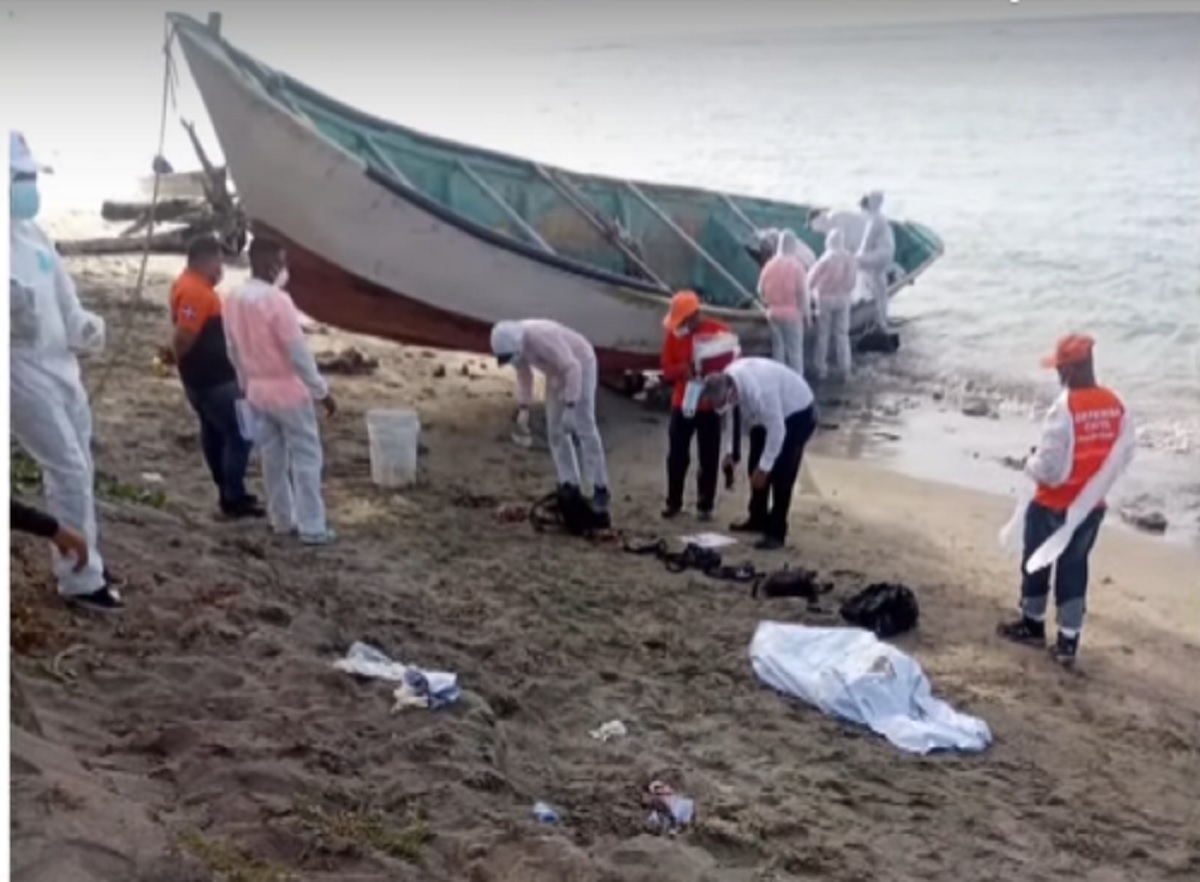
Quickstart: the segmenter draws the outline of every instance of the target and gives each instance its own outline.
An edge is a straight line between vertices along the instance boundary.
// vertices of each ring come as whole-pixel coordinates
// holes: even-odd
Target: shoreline
[[[1014,497],[1022,476],[1004,461],[1022,455],[1037,439],[1041,409],[1029,401],[1012,398],[1012,387],[977,387],[969,382],[956,389],[926,376],[913,376],[911,345],[896,356],[870,355],[856,359],[856,377],[849,386],[828,382],[822,387],[815,386],[824,430],[812,442],[813,451],[881,465],[905,475],[1004,497]],[[1151,541],[1200,552],[1200,481],[1188,482],[1189,463],[1197,459],[1196,453],[1179,454],[1140,443],[1134,464],[1118,483],[1110,502],[1112,513],[1107,522]],[[140,256],[68,257],[68,265],[90,274],[98,283],[116,286],[123,279],[133,280]],[[75,210],[46,225],[54,236],[108,235],[120,227]],[[183,257],[151,254],[147,272],[146,289],[163,284],[183,267]],[[1169,525],[1162,535],[1144,531],[1125,520],[1121,513],[1127,508],[1136,512],[1164,513]],[[965,405],[983,402],[988,408],[987,416],[964,416]],[[897,324],[902,336],[919,333],[919,323],[900,319]],[[245,271],[227,263],[227,281]],[[476,359],[481,355],[446,351],[442,354]],[[403,346],[375,340],[385,346]]]

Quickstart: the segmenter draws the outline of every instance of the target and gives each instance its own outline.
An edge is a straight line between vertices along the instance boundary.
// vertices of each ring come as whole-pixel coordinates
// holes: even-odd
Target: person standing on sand
[[[547,433],[560,491],[580,490],[581,474],[592,482],[592,506],[597,514],[607,515],[610,501],[606,457],[595,416],[595,402],[598,383],[598,367],[594,348],[581,334],[554,321],[541,319],[527,319],[516,321],[499,321],[491,329],[491,347],[499,365],[511,365],[516,369],[518,408],[516,420],[520,433],[528,434],[529,410],[532,400],[534,367],[545,375]],[[577,460],[574,439],[578,440],[580,456]]]
[[[857,255],[858,268],[862,274],[864,287],[871,296],[875,306],[877,330],[886,334],[891,330],[888,315],[888,273],[894,263],[895,253],[895,240],[890,221],[882,212],[884,194],[879,191],[873,191],[861,197],[860,206],[866,218],[866,227]]]
[[[94,494],[95,472],[91,449],[93,420],[76,353],[100,353],[106,344],[104,319],[82,308],[74,284],[53,242],[34,221],[40,210],[38,174],[45,169],[35,161],[21,133],[10,132],[10,399],[11,433],[42,470],[47,509],[60,524],[86,537],[88,544],[87,562],[82,569],[56,551],[52,557],[59,593],[71,603],[101,613],[119,612],[125,606],[107,571],[97,547],[98,533]]]
[[[249,250],[252,278],[231,293],[224,306],[224,325],[227,351],[245,398],[243,413],[259,446],[267,495],[267,511],[273,531],[279,534],[297,534],[305,545],[327,545],[336,540],[336,533],[328,527],[321,487],[323,454],[315,402],[320,402],[329,417],[336,413],[336,403],[309,350],[295,306],[284,289],[287,283],[286,252],[280,243],[255,236]]]
[[[236,408],[242,397],[236,372],[227,354],[221,299],[215,288],[223,274],[220,243],[212,236],[202,236],[188,244],[187,267],[174,284],[170,298],[170,311],[174,329],[171,351],[188,401],[198,418],[203,455],[218,491],[219,510],[229,518],[262,517],[265,513],[258,500],[247,492],[245,481],[252,445],[243,435]]]
[[[806,282],[807,269],[798,256],[798,238],[792,230],[783,230],[780,234],[776,253],[763,268],[758,284],[758,292],[765,302],[772,338],[772,357],[803,376],[805,366],[804,351],[805,332],[814,324],[817,312],[816,305],[809,293]]]
[[[1056,368],[1064,390],[1049,410],[1038,445],[1027,460],[1023,472],[1036,483],[1036,492],[1024,512],[1020,619],[999,625],[999,636],[1020,644],[1045,646],[1047,605],[1053,568],[1058,634],[1049,651],[1058,662],[1069,666],[1075,661],[1085,614],[1089,571],[1088,562],[1106,512],[1104,497],[1132,460],[1135,446],[1134,427],[1123,403],[1114,392],[1096,383],[1093,360],[1094,339],[1085,335],[1069,335],[1059,340],[1054,355],[1044,360],[1044,366]]]
[[[827,234],[825,252],[808,273],[807,282],[810,293],[820,304],[815,352],[815,365],[817,380],[823,380],[827,375],[830,343],[834,345],[838,369],[843,378],[849,379],[852,368],[852,351],[850,337],[850,323],[853,293],[856,285],[856,261],[844,246],[842,230],[834,228]]]
[[[708,317],[703,313],[701,300],[695,291],[687,290],[676,293],[671,301],[669,312],[663,323],[666,332],[661,355],[662,380],[673,385],[668,433],[667,482],[667,498],[662,518],[675,518],[682,509],[685,483],[690,464],[690,451],[693,435],[696,439],[698,459],[697,488],[697,517],[703,521],[711,520],[715,504],[721,456],[721,420],[712,403],[701,396],[697,402],[689,398],[689,387],[702,378],[696,355],[696,340],[726,335],[736,344],[736,339],[726,324]]]
[[[815,431],[817,420],[815,399],[811,388],[801,375],[770,358],[745,357],[736,360],[722,372],[705,379],[705,394],[723,414],[725,429],[722,436],[725,465],[731,468],[740,458],[740,433],[734,427],[739,424],[749,428],[750,444],[748,466],[751,488],[748,520],[730,525],[731,532],[763,534],[755,548],[766,551],[782,548],[786,540],[790,507],[795,483],[800,473],[805,448]]]

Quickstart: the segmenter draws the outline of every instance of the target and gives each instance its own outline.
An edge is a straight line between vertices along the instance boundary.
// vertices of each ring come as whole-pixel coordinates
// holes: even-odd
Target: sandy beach
[[[317,328],[309,338],[318,355],[354,347],[380,360],[373,375],[330,377],[342,411],[324,424],[327,499],[340,544],[307,551],[255,525],[218,522],[194,421],[175,376],[157,376],[150,362],[166,328],[166,284],[180,262],[156,258],[144,302],[127,304],[135,260],[71,261],[84,301],[108,318],[110,353],[87,367],[91,385],[108,373],[95,407],[103,552],[126,582],[127,613],[115,622],[70,613],[56,601],[45,548],[23,536],[12,538],[13,680],[23,694],[12,716],[12,878],[26,882],[157,882],[331,880],[750,882],[754,880],[1183,880],[1200,877],[1200,560],[1193,549],[1106,528],[1094,559],[1089,619],[1077,671],[1057,669],[1044,654],[1001,643],[993,628],[1016,602],[1016,563],[1000,555],[995,536],[1012,502],[825,454],[809,458],[786,553],[728,552],[727,559],[813,568],[837,586],[814,613],[801,600],[753,600],[743,586],[665,571],[655,560],[534,530],[496,516],[507,505],[527,505],[551,487],[549,454],[509,443],[514,379],[485,358],[400,347]],[[760,619],[836,625],[837,602],[867,582],[905,582],[921,600],[921,627],[896,642],[920,661],[939,695],[990,724],[996,741],[984,755],[919,758],[768,691],[753,676],[746,649]],[[666,418],[624,398],[602,396],[600,423],[609,452],[617,527],[672,538],[694,526],[660,522]],[[414,665],[458,672],[464,696],[450,709],[393,711],[389,684],[357,681],[331,665],[360,639]],[[424,423],[418,485],[388,493],[371,484],[364,412],[378,406],[414,406]],[[647,833],[641,793],[654,778],[697,800],[695,827],[674,839]],[[741,514],[745,481],[721,494],[719,527]],[[626,723],[628,737],[602,744],[587,733],[612,718]],[[559,808],[562,825],[543,826],[530,815],[539,799]]]

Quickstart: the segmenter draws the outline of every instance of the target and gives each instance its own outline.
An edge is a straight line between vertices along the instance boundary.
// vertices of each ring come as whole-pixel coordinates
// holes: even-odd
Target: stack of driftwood
[[[139,253],[148,247],[151,254],[183,254],[191,240],[200,235],[209,234],[217,236],[229,257],[240,255],[247,243],[247,222],[241,208],[230,193],[226,168],[213,166],[196,135],[194,124],[183,119],[183,124],[201,165],[200,172],[175,173],[162,157],[156,157],[154,167],[158,176],[159,197],[157,203],[104,201],[101,211],[103,219],[110,222],[129,221],[130,225],[115,236],[58,242],[60,253],[74,255],[102,255]],[[147,244],[147,229],[153,221],[155,229]]]

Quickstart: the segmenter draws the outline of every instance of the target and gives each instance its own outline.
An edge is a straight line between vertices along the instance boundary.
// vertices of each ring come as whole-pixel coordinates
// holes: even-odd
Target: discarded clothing
[[[885,639],[907,632],[917,625],[919,617],[919,605],[913,592],[905,585],[888,583],[875,583],[868,586],[844,602],[839,610],[842,618],[852,625],[871,631],[877,636]]]
[[[550,529],[585,538],[596,538],[598,534],[611,528],[611,518],[607,511],[597,511],[575,484],[564,484],[540,499],[531,506],[528,517],[535,530],[542,532]]]
[[[915,660],[865,630],[854,628],[820,628],[766,621],[759,623],[749,649],[752,667],[760,680],[773,689],[811,704],[823,712],[871,728],[903,751],[920,754],[946,749],[981,751],[991,743],[991,731],[983,720],[956,712],[946,702],[933,697],[929,681]]]
[[[626,737],[628,733],[627,728],[623,722],[619,720],[612,720],[603,724],[596,729],[590,731],[589,734],[595,740],[606,743],[611,740]]]
[[[799,597],[808,600],[810,608],[816,605],[819,597],[830,592],[834,586],[830,583],[819,583],[817,573],[813,571],[802,569],[791,569],[786,567],[761,578],[754,585],[752,592],[753,597],[761,596],[766,598]]]
[[[657,831],[665,833],[674,833],[692,823],[695,813],[695,804],[693,799],[676,794],[670,786],[660,781],[654,781],[647,787],[647,801],[652,811],[646,822]]]
[[[687,543],[681,552],[670,552],[666,540],[655,538],[627,538],[624,543],[624,551],[639,555],[653,555],[661,561],[669,572],[680,573],[692,568],[711,578],[742,583],[752,583],[760,577],[752,563],[733,565],[724,564],[721,554],[711,547],[704,547],[695,543]]]
[[[334,662],[333,666],[337,669],[357,676],[400,683],[394,694],[396,703],[392,710],[415,706],[436,709],[457,701],[460,695],[456,674],[446,672],[429,671],[405,665],[392,659],[380,650],[360,642],[355,642],[349,649],[345,657]]]

